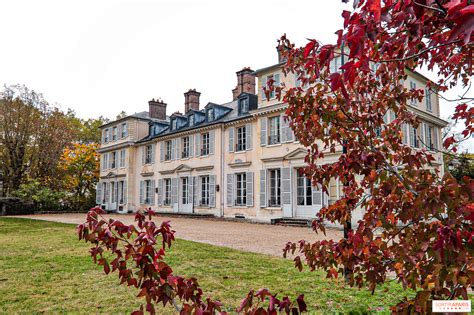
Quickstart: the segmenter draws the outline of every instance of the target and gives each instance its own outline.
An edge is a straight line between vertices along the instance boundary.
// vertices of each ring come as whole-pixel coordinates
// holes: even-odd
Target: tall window
[[[107,153],[103,154],[102,166],[102,170],[107,170],[109,167],[108,162],[109,164],[109,155],[110,154]]]
[[[104,143],[110,142],[109,141],[109,130],[108,128],[104,130]]]
[[[188,204],[189,202],[188,194],[189,186],[189,181],[188,177],[184,177],[181,179],[182,189],[182,204]]]
[[[246,126],[242,126],[242,127],[237,128],[237,136],[236,151],[242,151],[246,150]]]
[[[171,205],[171,180],[170,178],[166,178],[163,182],[164,182],[164,197],[163,204],[168,206]]]
[[[164,160],[167,161],[171,160],[172,150],[172,142],[173,141],[169,140],[165,142],[165,151]]]
[[[125,168],[125,159],[126,151],[127,150],[123,149],[121,150],[120,150],[119,167],[123,168],[124,166]]]
[[[209,139],[210,141],[210,137],[209,133],[205,133],[201,135],[201,155],[206,156],[204,155],[209,155],[210,151],[210,144]]]
[[[189,121],[189,125],[190,127],[194,125],[194,115],[190,115],[188,119]]]
[[[107,202],[106,198],[107,192],[106,194],[107,190],[107,184],[108,183],[104,182],[102,184],[102,204],[105,204]]]
[[[311,206],[312,204],[312,191],[311,180],[308,178],[298,170],[297,173],[297,205],[300,206]]]
[[[276,116],[276,117],[269,118],[269,139],[268,143],[271,145],[272,144],[276,144],[280,143],[280,116]]]
[[[413,129],[412,130],[410,134],[410,143],[411,147],[419,148],[420,146],[418,136],[418,130],[412,126],[409,127]]]
[[[145,148],[145,164],[152,164],[152,157],[153,151],[152,153],[153,148],[152,145],[147,145]]]
[[[236,174],[236,205],[246,205],[247,201],[247,196],[246,189],[247,191],[246,182],[246,173],[240,173]]]
[[[124,202],[125,183],[124,181],[119,181],[118,184],[118,200],[119,204],[123,204]]]
[[[111,152],[111,159],[110,164],[111,162],[111,169],[115,169],[117,167],[116,163],[117,159],[117,152],[115,151],[113,152]]]
[[[115,203],[117,200],[116,191],[117,193],[116,186],[116,182],[110,182],[111,201],[111,203]]]
[[[428,131],[426,137],[426,144],[430,150],[433,150],[434,147],[432,133],[433,135],[433,127],[429,126],[428,127]]]
[[[114,128],[113,126],[113,139],[114,141],[118,139],[118,129],[116,125]]]
[[[269,185],[270,197],[269,204],[271,207],[280,206],[281,204],[281,176],[280,169],[273,169],[269,170]]]
[[[182,139],[182,158],[188,158],[190,154],[190,139],[189,137],[185,137],[183,138]]]
[[[425,99],[426,107],[427,111],[432,111],[431,94],[431,90],[429,88],[425,88]]]
[[[412,81],[410,81],[410,90],[412,91],[416,89],[416,83]],[[416,99],[414,98],[412,98],[410,102],[411,102],[411,105],[416,105]]]
[[[128,126],[127,122],[123,123],[122,122],[121,129],[121,138],[124,138],[128,136]]]
[[[209,204],[209,198],[210,194],[209,187],[209,176],[201,176],[201,205],[208,206]]]
[[[146,204],[151,204],[152,196],[152,184],[151,180],[145,180],[144,183],[145,181],[144,202]]]
[[[172,130],[176,130],[177,128],[176,129],[177,125],[177,121],[178,120],[174,119],[172,121]]]

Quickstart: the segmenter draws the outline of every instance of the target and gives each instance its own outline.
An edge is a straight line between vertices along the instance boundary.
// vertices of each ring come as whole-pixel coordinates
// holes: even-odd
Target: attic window
[[[189,121],[189,126],[193,126],[194,124],[194,115],[190,115],[188,119]]]
[[[249,100],[248,98],[244,98],[239,100],[239,113],[241,114],[248,113],[249,109]]]
[[[212,108],[208,109],[207,114],[207,120],[210,121],[214,120],[214,110],[215,109]]]
[[[172,122],[171,130],[172,128],[172,130],[176,130],[177,128],[177,123],[176,119],[173,119]]]

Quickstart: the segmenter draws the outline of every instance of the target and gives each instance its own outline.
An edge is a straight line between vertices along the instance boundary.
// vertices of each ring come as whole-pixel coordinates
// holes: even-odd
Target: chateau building
[[[342,192],[342,186],[336,181],[331,183],[328,194],[324,193],[297,171],[305,166],[304,159],[307,151],[295,138],[284,113],[287,105],[278,100],[272,92],[267,100],[262,87],[272,78],[276,85],[283,83],[287,86],[298,86],[298,82],[292,74],[283,75],[281,59],[277,64],[255,71],[245,68],[237,72],[237,87],[232,90],[233,98],[227,103],[221,104],[209,103],[201,107],[199,91],[191,90],[185,93],[184,113],[177,112],[167,116],[166,111],[167,104],[160,100],[149,100],[149,111],[136,114],[102,125],[102,143],[99,150],[101,165],[100,180],[97,186],[97,204],[106,210],[122,213],[132,212],[150,207],[161,212],[210,214],[220,217],[244,218],[265,221],[280,218],[312,218],[324,206],[337,200]],[[439,100],[437,95],[426,88],[424,101],[413,100],[409,107],[423,121],[417,129],[405,126],[403,142],[415,148],[426,147],[434,152],[441,147],[441,129],[447,124],[439,116]],[[425,87],[429,81],[418,73],[407,70],[409,77],[405,84],[409,88]],[[340,152],[329,154],[319,163],[331,163],[337,160]],[[442,173],[442,156],[439,152],[435,154],[434,167],[439,167]],[[387,122],[395,118],[387,114]],[[352,220],[357,220],[361,216],[356,214]],[[336,59],[333,66],[338,68]]]

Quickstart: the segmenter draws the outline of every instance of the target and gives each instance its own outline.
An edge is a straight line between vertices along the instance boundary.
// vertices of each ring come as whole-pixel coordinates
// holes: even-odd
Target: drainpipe
[[[221,173],[220,188],[219,193],[220,191],[220,201],[221,205],[220,206],[220,216],[224,218],[224,198],[223,194],[224,190],[223,185],[225,176],[224,175],[224,162],[225,164],[224,155],[224,138],[225,140],[224,131],[224,124],[222,124],[221,127],[221,150],[220,155],[221,155],[220,159],[221,165]]]

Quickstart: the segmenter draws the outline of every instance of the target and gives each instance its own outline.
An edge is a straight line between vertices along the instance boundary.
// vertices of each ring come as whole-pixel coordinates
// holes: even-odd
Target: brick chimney
[[[148,102],[149,104],[149,114],[150,118],[153,118],[162,120],[166,120],[166,110],[167,104],[165,103],[160,99],[154,100],[156,99],[153,99]]]
[[[249,68],[250,67],[246,67],[241,70],[237,72],[236,71],[237,77],[237,84],[236,88],[232,90],[233,96],[233,100],[236,100],[239,95],[243,92],[245,92],[251,94],[255,94],[256,90],[255,76],[254,71]]]
[[[192,109],[198,111],[199,109],[199,101],[200,95],[201,93],[196,91],[196,89],[189,89],[187,93],[186,91],[184,94],[185,98],[185,113]]]

